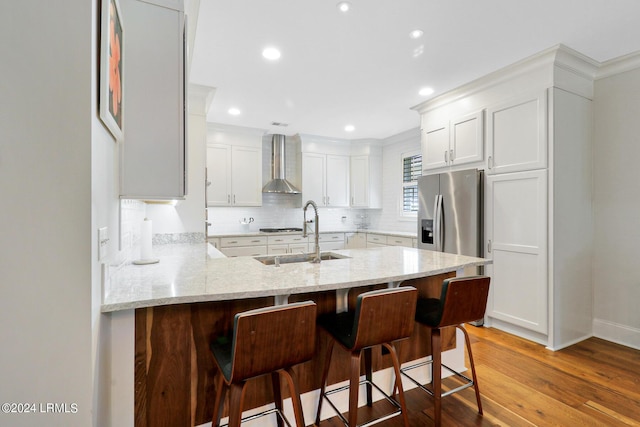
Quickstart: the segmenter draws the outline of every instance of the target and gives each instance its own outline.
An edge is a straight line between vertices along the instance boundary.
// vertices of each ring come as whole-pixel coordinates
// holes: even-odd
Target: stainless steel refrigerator
[[[466,170],[422,176],[418,181],[418,194],[419,198],[418,215],[418,248],[463,255],[483,257],[483,171],[475,169]]]

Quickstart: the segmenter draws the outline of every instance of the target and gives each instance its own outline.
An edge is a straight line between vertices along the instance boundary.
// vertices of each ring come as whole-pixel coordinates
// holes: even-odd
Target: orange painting
[[[122,140],[124,135],[123,130],[123,38],[124,30],[119,6],[117,0],[103,0],[102,10],[101,49],[101,67],[100,84],[101,88],[100,99],[100,117],[117,141]]]

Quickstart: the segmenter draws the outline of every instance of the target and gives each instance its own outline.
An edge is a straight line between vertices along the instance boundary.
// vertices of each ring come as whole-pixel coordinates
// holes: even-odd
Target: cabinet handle
[[[326,205],[326,198],[324,195],[322,199],[322,204],[325,205]]]
[[[227,203],[230,204],[231,204],[231,201],[229,193],[227,196]]]
[[[236,244],[239,242],[237,241],[229,241],[228,244]]]
[[[444,160],[447,165],[449,161],[448,158],[449,151],[447,149],[444,153]]]
[[[233,198],[233,203],[235,206],[236,202],[236,196],[234,193]]]
[[[449,153],[450,162],[453,163],[454,159],[454,151],[455,150],[451,149],[450,148]]]
[[[327,196],[327,205],[330,205],[330,198],[331,197]]]
[[[260,240],[253,240],[250,242],[255,243],[260,243]]]
[[[493,167],[493,160],[492,156],[488,156],[487,164],[488,168],[488,169],[492,169]]]
[[[354,205],[354,198],[352,195],[351,200],[351,205]]]
[[[490,253],[491,253],[492,249],[492,244],[491,240],[488,240],[487,247],[487,252]]]

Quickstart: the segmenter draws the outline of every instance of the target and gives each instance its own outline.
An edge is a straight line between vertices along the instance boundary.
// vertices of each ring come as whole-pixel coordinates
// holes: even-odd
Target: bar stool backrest
[[[463,323],[475,321],[484,317],[488,298],[490,278],[486,276],[473,276],[466,277],[446,279],[443,284],[440,302],[441,315],[438,324],[433,326],[442,327],[463,324]]]
[[[232,370],[230,382],[247,379],[268,373],[310,360],[315,352],[316,342],[315,338],[316,304],[308,301],[252,310],[236,314],[234,321],[234,327],[232,347]]]
[[[417,289],[408,286],[391,289],[384,289],[366,292],[359,295],[357,299],[354,324],[351,336],[354,337],[353,344],[350,350],[352,351],[409,337],[413,330],[417,299]]]

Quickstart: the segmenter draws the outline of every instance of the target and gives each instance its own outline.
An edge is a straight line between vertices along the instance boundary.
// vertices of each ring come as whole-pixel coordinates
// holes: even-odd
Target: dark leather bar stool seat
[[[372,407],[372,387],[374,387],[397,409],[390,414],[363,424],[368,426],[402,413],[404,420],[404,426],[409,426],[400,374],[400,365],[393,342],[410,337],[413,330],[417,295],[417,289],[410,287],[384,289],[362,293],[357,298],[355,311],[351,312],[323,315],[318,320],[318,324],[333,337],[328,346],[323,373],[321,390],[315,425],[319,425],[323,400],[327,401],[346,425],[357,427],[359,385],[366,384],[367,405]],[[382,344],[389,352],[392,359],[399,402],[388,395],[372,382],[372,356],[371,347]],[[326,383],[335,341],[350,353],[350,369],[349,385],[326,392]],[[348,421],[338,410],[328,396],[349,388],[349,404]],[[361,356],[364,352],[365,360],[365,379],[360,381]]]
[[[436,426],[441,425],[441,398],[469,387],[474,386],[479,413],[483,414],[475,368],[469,337],[463,324],[483,318],[486,310],[490,282],[490,278],[485,276],[474,276],[448,279],[444,281],[440,298],[418,298],[415,320],[431,329],[432,360],[407,366],[401,369],[402,373],[419,387],[434,397],[434,417]],[[441,328],[455,326],[463,332],[472,374],[472,379],[443,364],[441,358]],[[432,364],[432,384],[431,389],[421,384],[407,374],[407,371],[428,364]],[[441,367],[443,367],[464,380],[464,384],[443,393],[441,381]]]
[[[280,387],[280,375],[286,380],[291,395],[297,427],[305,427],[299,391],[292,366],[310,360],[315,352],[316,304],[311,301],[251,310],[236,314],[234,321],[233,335],[230,341],[215,341],[211,343],[211,348],[218,371],[215,383],[216,390],[212,426],[219,426],[224,403],[224,396],[229,390],[229,427],[239,427],[242,422],[276,412],[279,427],[284,422],[291,426],[283,414],[283,403]],[[267,374],[272,374],[275,409],[267,411],[242,419],[242,413],[246,381]]]

